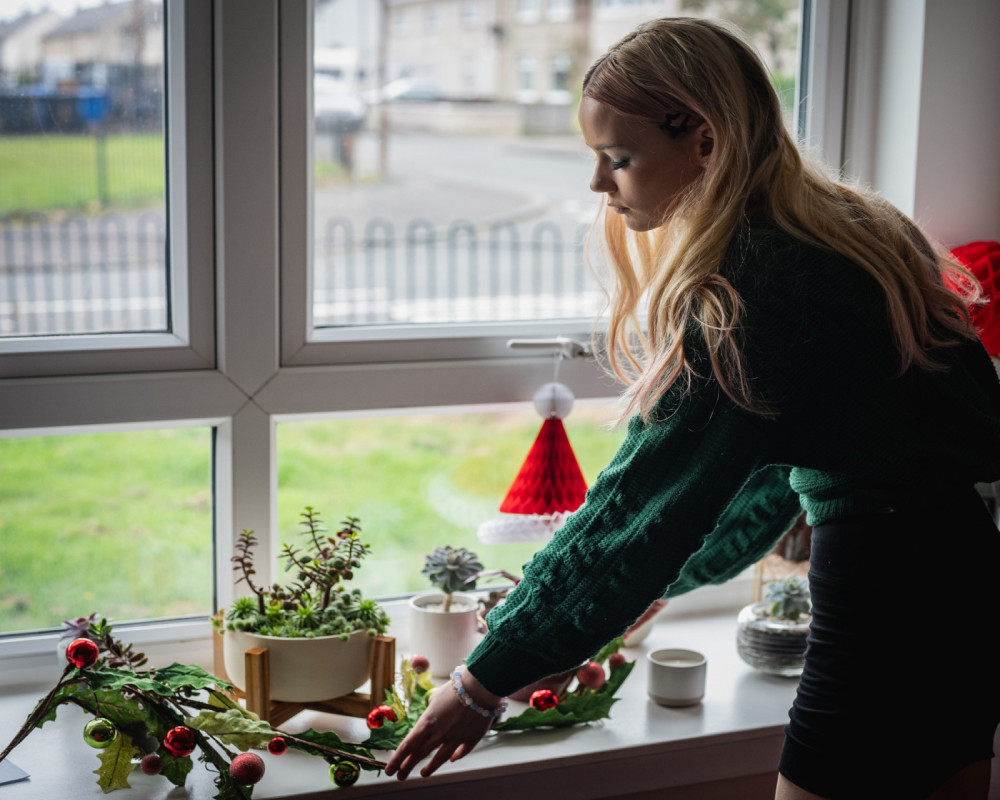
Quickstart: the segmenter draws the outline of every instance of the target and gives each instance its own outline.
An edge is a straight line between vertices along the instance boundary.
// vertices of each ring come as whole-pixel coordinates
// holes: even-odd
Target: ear
[[[694,133],[695,137],[696,153],[695,158],[698,164],[703,168],[709,165],[714,148],[714,132],[708,122],[704,122],[695,129]]]

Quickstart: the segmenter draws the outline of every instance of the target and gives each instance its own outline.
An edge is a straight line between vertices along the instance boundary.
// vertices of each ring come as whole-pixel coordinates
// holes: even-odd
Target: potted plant
[[[478,602],[475,597],[458,592],[459,589],[475,589],[476,583],[475,577],[483,568],[476,555],[465,548],[437,547],[426,557],[422,572],[439,591],[418,595],[410,599],[412,646],[428,659],[431,673],[434,677],[447,677],[455,666],[467,657],[478,641],[479,635],[477,620]]]
[[[246,690],[244,653],[252,647],[267,647],[270,671],[270,694],[273,699],[288,702],[311,702],[340,697],[357,689],[368,679],[370,670],[371,637],[384,633],[389,621],[383,609],[374,601],[363,597],[360,589],[345,589],[371,548],[361,541],[359,520],[349,516],[335,535],[329,536],[317,511],[308,506],[301,516],[305,546],[301,549],[286,543],[281,554],[286,571],[295,571],[295,580],[287,584],[259,585],[254,581],[253,549],[257,541],[252,531],[242,531],[233,559],[238,584],[245,583],[253,595],[240,597],[222,616],[224,665],[229,678],[238,688]]]
[[[737,649],[742,659],[751,666],[766,673],[784,676],[796,676],[801,674],[811,618],[811,604],[807,580],[797,576],[791,576],[767,585],[767,599],[744,607],[738,616]]]

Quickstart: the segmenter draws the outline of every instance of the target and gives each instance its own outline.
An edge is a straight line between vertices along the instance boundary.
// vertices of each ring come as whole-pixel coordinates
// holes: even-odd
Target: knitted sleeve
[[[777,538],[794,516],[786,472],[762,468],[767,449],[768,419],[735,408],[709,383],[687,392],[671,390],[661,408],[671,409],[667,417],[647,425],[633,418],[622,447],[588,492],[586,502],[525,568],[523,581],[489,617],[489,632],[467,662],[471,673],[495,694],[507,694],[542,677],[574,667],[622,632],[656,599],[667,593],[678,594],[705,580],[721,580],[743,568]],[[751,530],[754,520],[764,528]]]

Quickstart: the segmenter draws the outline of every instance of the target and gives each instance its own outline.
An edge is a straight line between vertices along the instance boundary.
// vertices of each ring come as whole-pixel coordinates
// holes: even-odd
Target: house
[[[40,76],[36,73],[42,58],[42,41],[45,35],[60,23],[62,18],[52,10],[43,10],[34,13],[26,11],[16,18],[0,22],[0,89],[37,82]]]

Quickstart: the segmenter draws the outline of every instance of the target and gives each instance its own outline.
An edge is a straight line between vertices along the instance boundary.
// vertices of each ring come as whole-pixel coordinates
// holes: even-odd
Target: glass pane
[[[538,434],[542,420],[532,408],[519,411],[280,423],[277,429],[279,541],[301,546],[299,516],[306,505],[318,509],[330,530],[349,515],[360,518],[364,541],[372,545],[372,554],[353,582],[369,595],[382,596],[433,588],[421,574],[425,555],[438,546],[464,547],[478,554],[486,569],[503,569],[519,577],[522,566],[542,544],[483,545],[475,533],[482,522],[500,517],[499,506]],[[577,405],[564,425],[586,481],[590,484],[612,457],[624,435],[624,429],[609,431],[606,426],[613,413],[610,407]]]
[[[60,627],[61,621],[95,612],[121,622],[213,612],[211,430],[202,428],[0,439],[0,633]]]
[[[101,4],[7,0],[0,10],[0,208],[0,336],[167,331],[170,317],[167,302],[164,129],[164,25],[162,0],[128,0]]]
[[[403,3],[317,2],[315,13],[315,167],[313,320],[318,328],[373,325],[408,325],[415,336],[421,324],[593,319],[604,299],[583,258],[583,241],[601,203],[588,189],[592,160],[576,130],[575,105],[583,72],[607,47],[644,19],[671,15],[728,16],[751,36],[768,63],[792,121],[799,13],[796,0],[758,2],[739,0],[595,0],[584,4],[543,0],[506,4],[477,0]],[[381,26],[378,14],[383,6],[389,18]]]

